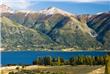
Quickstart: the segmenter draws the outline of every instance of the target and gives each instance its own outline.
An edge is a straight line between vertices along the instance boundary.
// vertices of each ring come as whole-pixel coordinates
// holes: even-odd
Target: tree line
[[[61,66],[59,65],[73,65],[71,66],[76,65],[105,65],[106,63],[106,56],[74,56],[68,59],[65,59],[61,57],[56,57],[46,56],[44,57],[40,57],[36,58],[33,62],[33,65],[49,65],[53,66],[57,65]]]

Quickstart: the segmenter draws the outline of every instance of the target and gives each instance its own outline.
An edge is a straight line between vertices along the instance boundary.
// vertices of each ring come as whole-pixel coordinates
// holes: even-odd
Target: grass
[[[93,74],[91,72],[101,68],[101,72],[102,70],[101,74],[104,74],[104,66],[100,65],[88,66],[90,65],[85,65],[71,66],[67,65],[61,66],[44,66],[32,65],[34,66],[30,66],[20,67],[18,70],[18,68],[7,70],[9,69],[3,69],[5,70],[1,73],[3,74],[7,73],[5,71],[9,71],[7,72],[9,74],[9,72],[13,72],[13,74],[15,73],[16,74]],[[6,73],[3,73],[4,72]]]

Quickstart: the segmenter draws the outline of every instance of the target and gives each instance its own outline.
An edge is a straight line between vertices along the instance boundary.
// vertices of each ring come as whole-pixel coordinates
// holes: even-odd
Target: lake
[[[1,52],[1,65],[3,66],[9,64],[32,64],[32,61],[38,57],[44,56],[48,56],[57,57],[59,56],[65,59],[69,59],[70,57],[75,56],[81,55],[86,56],[86,55],[89,56],[89,55],[92,56],[103,56],[107,54],[107,52],[105,51],[78,51],[70,52],[56,51],[8,51],[6,52]]]

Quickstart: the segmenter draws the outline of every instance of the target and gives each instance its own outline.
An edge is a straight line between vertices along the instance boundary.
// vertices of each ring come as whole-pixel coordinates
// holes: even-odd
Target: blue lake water
[[[2,65],[13,64],[32,64],[32,61],[38,57],[45,56],[59,57],[58,56],[65,58],[63,59],[68,59],[73,56],[83,55],[84,56],[90,56],[88,55],[93,56],[103,56],[107,54],[107,52],[102,51],[98,52],[100,51],[81,51],[69,52],[55,51],[11,51],[7,52],[1,52],[1,63]]]

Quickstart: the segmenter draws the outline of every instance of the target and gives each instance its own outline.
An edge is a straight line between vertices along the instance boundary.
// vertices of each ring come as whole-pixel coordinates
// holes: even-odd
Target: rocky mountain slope
[[[51,46],[55,43],[47,36],[38,31],[31,29],[27,27],[23,26],[22,25],[12,21],[9,19],[5,17],[2,17],[1,20],[2,20],[1,23],[1,28],[2,26],[1,31],[1,35],[2,35],[1,39],[2,43],[2,47],[8,49],[15,49],[19,50],[23,49],[21,50],[26,49],[31,49],[40,48],[47,47],[47,49],[49,45],[49,47]]]
[[[69,48],[73,48],[76,50],[89,50],[102,49],[104,50],[109,49],[110,35],[110,13],[105,13],[94,15],[76,15],[65,11],[54,7],[52,7],[39,11],[34,12],[30,11],[18,11],[14,13],[6,12],[8,13],[2,13],[1,18],[4,21],[1,21],[2,27],[1,33],[2,39],[2,48],[9,49],[32,49],[36,50],[39,48],[45,49],[49,49],[53,48],[56,49]],[[16,32],[17,30],[18,34]]]
[[[104,13],[100,13],[102,14],[95,15],[90,18],[89,19],[87,22],[88,26],[93,29],[95,30],[95,31],[98,35],[96,38],[96,40],[103,44],[105,50],[106,49],[110,49],[110,12],[106,12]]]

